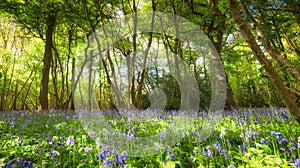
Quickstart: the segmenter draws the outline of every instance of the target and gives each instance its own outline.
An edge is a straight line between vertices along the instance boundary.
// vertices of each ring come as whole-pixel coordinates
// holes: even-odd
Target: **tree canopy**
[[[53,0],[49,1],[35,0],[2,0],[0,6],[0,49],[1,53],[0,62],[0,110],[45,109],[74,109],[74,102],[72,98],[76,67],[80,60],[77,55],[92,54],[87,45],[90,38],[102,27],[125,15],[135,15],[143,12],[156,11],[174,14],[184,18],[198,26],[213,44],[225,70],[226,88],[226,108],[261,107],[287,107],[300,123],[300,46],[299,36],[300,20],[300,1],[288,0],[230,0],[226,1],[214,0],[187,0],[183,1],[175,0],[154,0],[150,1],[136,0],[129,1],[119,0],[95,0],[91,1],[83,0]],[[161,33],[145,32],[140,32],[136,30],[137,21],[133,21],[132,34],[127,34],[105,50],[100,60],[97,69],[99,76],[94,87],[96,103],[101,109],[107,109],[118,108],[128,101],[132,105],[139,109],[145,109],[153,105],[153,96],[166,97],[164,109],[179,109],[184,96],[180,90],[182,83],[160,67],[148,63],[151,58],[155,57],[155,51],[159,58],[175,61],[175,65],[179,64],[176,60],[182,59],[190,71],[194,73],[199,89],[200,109],[209,109],[212,93],[212,88],[209,68],[204,64],[199,65],[199,53],[193,50],[192,42]],[[126,84],[121,86],[116,79],[116,75],[122,75],[117,71],[122,62],[126,63],[132,78],[128,79]],[[128,87],[129,100],[121,100],[123,87]],[[108,46],[108,42],[104,39],[96,39],[103,46]],[[140,59],[143,66],[139,69],[133,65]],[[144,57],[139,57],[138,51],[144,51]],[[160,92],[154,92],[159,85]],[[113,32],[106,32],[106,37]],[[155,27],[153,22],[152,26],[151,30]],[[203,54],[209,57],[209,53]],[[119,32],[124,33],[125,29]],[[194,91],[190,90],[189,95]]]

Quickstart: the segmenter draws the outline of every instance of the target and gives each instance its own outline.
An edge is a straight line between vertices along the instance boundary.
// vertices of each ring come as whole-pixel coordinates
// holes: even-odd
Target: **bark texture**
[[[238,9],[239,9],[238,2],[235,0],[228,0],[229,9],[230,9],[231,16],[250,47],[256,57],[268,74],[270,78],[271,81],[276,88],[281,97],[288,108],[291,114],[293,114],[298,122],[299,124],[300,122],[300,111],[297,105],[294,101],[289,92],[284,85],[280,77],[271,63],[266,57],[257,43],[254,36],[247,25],[240,13]]]

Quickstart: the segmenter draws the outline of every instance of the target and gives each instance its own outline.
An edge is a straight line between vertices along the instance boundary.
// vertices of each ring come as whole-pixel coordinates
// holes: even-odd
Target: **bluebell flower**
[[[32,162],[29,161],[27,165],[27,168],[32,168]]]
[[[85,149],[85,153],[87,153],[92,149],[90,147],[86,147]]]
[[[95,132],[89,132],[88,135],[92,138],[96,136],[98,134]]]
[[[48,138],[46,138],[46,140],[48,143],[52,143],[53,141],[53,137],[52,136],[48,136]],[[73,141],[74,143],[74,140]]]
[[[70,145],[74,145],[75,141],[74,136],[70,136],[68,140],[68,144]]]
[[[226,159],[230,159],[230,155],[228,153],[226,154],[225,155]]]
[[[25,128],[25,125],[21,124],[19,124],[19,126],[21,129]]]
[[[221,146],[220,142],[217,141],[213,143],[216,147],[221,147]]]
[[[297,149],[294,143],[291,143],[292,150],[297,150]]]
[[[132,133],[128,132],[127,135],[125,132],[124,134],[124,138],[129,140],[133,140],[132,139],[134,135]]]
[[[254,132],[252,135],[254,139],[258,138],[256,137],[260,135],[259,134],[258,132]]]
[[[132,127],[131,130],[132,132],[136,132],[136,128],[134,127]]]
[[[282,133],[278,132],[272,132],[272,133],[277,139],[281,139],[282,137]]]
[[[58,153],[60,152],[53,150],[52,152],[49,148],[48,151],[50,154],[52,159],[53,158],[54,160],[55,156],[61,155]]]
[[[18,145],[21,146],[23,142],[23,141],[22,137],[21,139],[20,137],[19,139],[18,142],[19,140]]]
[[[294,163],[295,162],[295,158],[292,156],[291,155],[290,162]]]
[[[10,161],[5,165],[4,164],[4,168],[12,168],[13,167],[13,163],[14,162]]]
[[[289,148],[285,148],[286,155],[287,154],[291,154],[291,150],[290,152]]]
[[[238,121],[241,125],[242,124],[244,123],[243,119],[239,118]]]
[[[123,152],[121,156],[123,160],[124,158],[124,160],[127,159],[128,155],[127,152]]]
[[[248,160],[251,160],[251,156],[248,156]]]
[[[300,160],[298,159],[296,159],[295,164],[296,167],[300,167]]]
[[[221,151],[222,150],[220,142],[214,142],[214,144],[218,151]]]
[[[174,154],[172,150],[169,148],[168,147],[167,153],[170,160],[175,160],[176,156],[176,154]]]
[[[198,148],[196,146],[193,151],[194,151],[195,154],[199,153],[198,152]]]
[[[54,149],[57,150],[57,144],[55,144],[57,143],[53,144]]]
[[[233,113],[234,115],[238,115],[239,111],[237,109],[233,109]]]
[[[260,141],[262,144],[266,144],[267,143],[265,139],[261,139]]]
[[[205,151],[203,151],[203,155],[206,157],[209,157],[208,153]]]
[[[249,140],[247,138],[244,143],[244,147],[245,145],[247,147],[249,144]]]
[[[126,164],[125,160],[127,159],[123,157],[121,157],[121,161],[122,165],[125,165]]]
[[[197,134],[195,130],[193,130],[192,133],[196,138]]]
[[[24,158],[17,158],[17,162],[16,165],[21,165],[23,167],[27,165],[28,163],[26,159]]]
[[[279,143],[280,144],[282,144],[288,141],[284,138],[280,140]]]
[[[247,153],[247,149],[242,147],[239,145],[238,144],[239,151],[242,153]]]
[[[171,154],[173,155],[169,155],[170,160],[175,160],[176,158],[176,154]]]
[[[232,146],[229,140],[227,138],[226,143],[228,147],[231,147]]]
[[[164,135],[162,134],[160,134],[160,140],[163,141],[164,139]]]
[[[108,158],[105,163],[106,166],[112,166],[112,163],[110,159]]]
[[[288,119],[288,117],[283,113],[281,113],[280,116],[282,119]]]
[[[229,153],[225,150],[222,149],[220,152],[222,154],[227,158],[225,159],[230,159],[230,157]]]
[[[205,147],[207,148],[207,155],[210,157],[214,158],[214,156],[213,151],[212,151],[210,146]]]
[[[103,162],[105,159],[104,155],[101,151],[98,155],[97,153],[98,160],[101,162]]]
[[[167,150],[167,154],[170,155],[171,155],[172,151],[169,147]]]
[[[113,153],[115,157],[115,163],[118,164],[119,162],[119,158],[118,154],[116,150],[115,149]]]
[[[20,147],[22,145],[23,141],[24,140],[20,140],[18,144]]]
[[[107,146],[105,147],[104,148],[104,152],[103,153],[105,157],[107,154],[108,154],[109,150],[108,146]]]

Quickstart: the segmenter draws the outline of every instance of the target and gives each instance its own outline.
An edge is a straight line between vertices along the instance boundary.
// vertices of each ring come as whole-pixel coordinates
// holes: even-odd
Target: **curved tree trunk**
[[[228,0],[230,12],[231,12],[231,16],[242,34],[249,45],[254,54],[260,63],[264,68],[268,74],[273,84],[282,98],[284,102],[288,108],[291,114],[293,114],[298,122],[299,124],[300,122],[300,111],[297,105],[289,93],[289,92],[284,85],[280,77],[274,68],[269,60],[268,60],[263,52],[257,43],[254,36],[247,25],[240,13],[238,9],[238,2],[235,1],[237,0]]]
[[[245,5],[241,3],[239,3],[239,5],[241,8],[244,14],[248,17],[251,24],[255,29],[259,37],[261,37],[263,45],[266,50],[271,57],[283,66],[287,66],[291,73],[298,82],[299,84],[300,82],[300,71],[298,71],[296,66],[291,63],[288,59],[280,55],[278,51],[273,47],[272,46],[269,38],[265,36],[264,37],[264,33],[259,26],[257,22],[250,13]]]

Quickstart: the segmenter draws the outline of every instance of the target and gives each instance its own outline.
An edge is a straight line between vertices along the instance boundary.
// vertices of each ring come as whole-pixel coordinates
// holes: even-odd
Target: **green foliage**
[[[130,157],[125,160],[126,164],[130,167],[164,167],[168,166],[173,168],[180,167],[227,167],[231,165],[237,167],[293,167],[294,163],[290,161],[290,157],[299,158],[299,145],[297,141],[300,131],[297,123],[287,113],[286,109],[260,109],[247,109],[224,112],[221,120],[214,126],[214,130],[211,136],[205,141],[199,141],[198,139],[201,135],[197,127],[191,129],[181,135],[182,139],[173,146],[155,155],[144,157]],[[21,112],[7,112],[0,116],[0,126],[1,130],[0,135],[0,166],[3,166],[10,161],[17,163],[21,157],[33,163],[33,167],[101,167],[104,162],[100,162],[98,156],[99,152],[104,152],[105,144],[98,146],[93,140],[93,135],[89,133],[85,132],[75,113],[70,111],[53,111],[50,113],[39,113],[25,111]],[[167,123],[171,118],[164,120],[157,118],[148,122],[139,122],[135,120],[114,119],[113,115],[108,119],[117,131],[126,132],[130,132],[137,136],[150,136],[162,131],[162,127],[168,127]],[[110,148],[109,153],[104,159],[110,159],[114,164],[115,158]],[[120,156],[124,151],[118,151]],[[201,122],[201,118],[194,121]],[[71,141],[72,136],[75,141]]]

